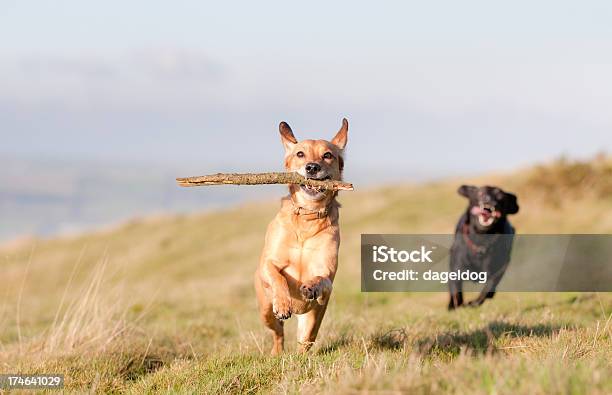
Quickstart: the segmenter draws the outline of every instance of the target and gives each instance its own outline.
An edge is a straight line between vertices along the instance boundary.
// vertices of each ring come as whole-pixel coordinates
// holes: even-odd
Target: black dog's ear
[[[458,188],[457,193],[469,199],[473,199],[478,189],[476,186],[467,185],[463,185]]]
[[[512,194],[513,193],[504,192],[503,205],[505,214],[516,214],[519,210],[519,208],[516,195]]]

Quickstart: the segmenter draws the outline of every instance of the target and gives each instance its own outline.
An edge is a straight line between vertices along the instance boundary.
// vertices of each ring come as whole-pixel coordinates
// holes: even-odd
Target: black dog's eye
[[[303,158],[305,154],[303,153],[305,152],[300,151],[298,152],[297,152],[296,156],[300,158]]]
[[[323,159],[332,159],[333,157],[333,156],[330,152],[326,152],[323,156]]]

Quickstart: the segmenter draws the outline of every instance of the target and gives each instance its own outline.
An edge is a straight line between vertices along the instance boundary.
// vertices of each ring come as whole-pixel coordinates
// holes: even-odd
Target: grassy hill
[[[295,355],[295,319],[288,321],[286,353],[277,359],[267,356],[270,339],[258,320],[252,282],[266,226],[279,206],[277,202],[248,205],[229,210],[185,216],[145,218],[118,227],[75,237],[29,241],[0,248],[0,372],[64,372],[68,389],[141,393],[152,391],[204,392],[310,392],[407,391],[415,393],[612,393],[611,294],[501,294],[478,309],[463,309],[450,313],[446,311],[446,293],[364,294],[360,292],[359,242],[361,233],[450,233],[466,202],[454,192],[461,183],[493,184],[518,194],[521,212],[512,219],[519,233],[612,233],[612,162],[604,157],[588,162],[558,161],[549,165],[519,170],[515,173],[342,193],[340,266],[331,303],[315,347],[309,355]]]

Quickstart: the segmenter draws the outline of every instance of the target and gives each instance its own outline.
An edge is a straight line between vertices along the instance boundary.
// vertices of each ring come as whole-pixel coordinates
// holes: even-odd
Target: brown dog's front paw
[[[328,300],[332,290],[332,285],[331,281],[327,278],[321,277],[316,277],[306,282],[300,286],[300,292],[303,299],[308,302],[316,300],[319,305],[325,305]]]
[[[320,297],[321,296],[321,292],[319,284],[302,284],[300,287],[300,292],[304,300],[308,301],[312,301]]]
[[[282,299],[278,298],[274,300],[272,308],[273,308],[273,313],[278,320],[285,320],[290,318],[292,313],[291,308],[291,304],[290,299]]]

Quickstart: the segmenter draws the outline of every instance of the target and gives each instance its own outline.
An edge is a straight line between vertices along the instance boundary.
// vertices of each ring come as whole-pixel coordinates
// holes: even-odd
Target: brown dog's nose
[[[305,168],[307,175],[313,176],[317,174],[321,169],[321,167],[319,164],[310,162],[312,163],[307,163],[305,166]]]

